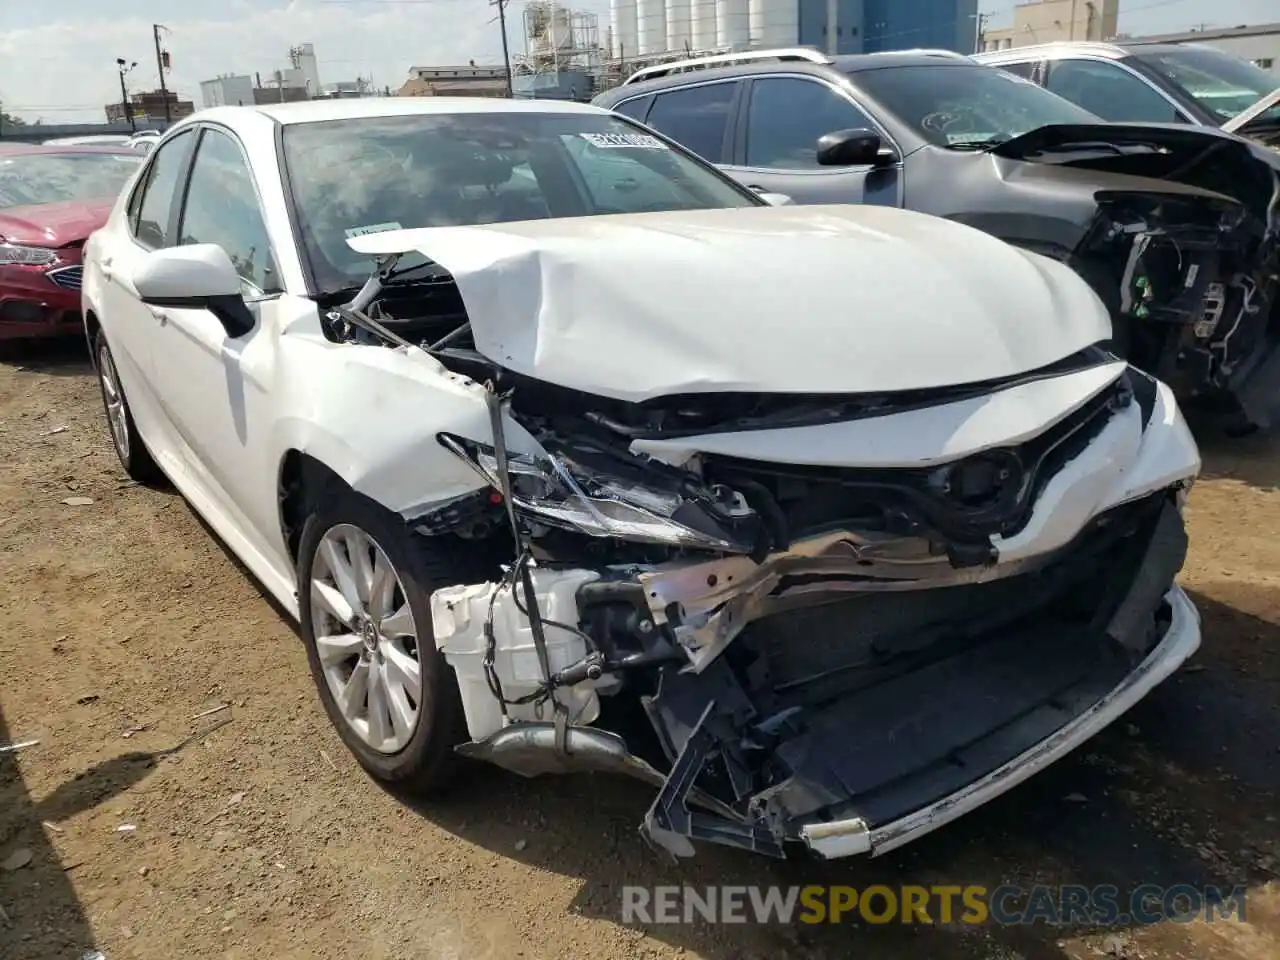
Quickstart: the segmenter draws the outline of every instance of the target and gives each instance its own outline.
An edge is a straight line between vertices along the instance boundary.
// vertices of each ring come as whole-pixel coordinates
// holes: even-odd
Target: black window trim
[[[745,171],[764,173],[785,173],[789,175],[815,174],[826,176],[864,169],[861,167],[795,168],[757,167],[746,165],[747,136],[749,131],[750,103],[755,81],[778,78],[795,79],[812,82],[825,87],[837,96],[847,101],[869,119],[875,132],[879,134],[884,144],[892,147],[899,158],[899,163],[906,155],[904,149],[890,133],[879,117],[848,88],[827,78],[808,73],[772,71],[748,75],[739,99],[738,114],[731,160],[724,165]]]
[[[238,135],[229,127],[221,123],[212,121],[202,121],[196,125],[198,138],[189,156],[182,174],[176,199],[177,220],[172,224],[176,236],[181,237],[181,227],[184,220],[192,171],[205,135],[210,130],[225,134],[236,146],[239,151],[249,178],[268,243],[268,251],[279,275],[281,269],[276,244],[272,236],[262,196],[248,153]],[[281,276],[280,290],[263,291],[250,281],[240,278],[257,293],[253,296],[245,297],[246,302],[253,303],[267,302],[287,293]]]
[[[145,243],[137,236],[131,212],[135,197],[139,198],[139,204],[145,202],[145,192],[149,189],[151,176],[156,166],[156,158],[160,155],[162,147],[171,146],[188,134],[192,136],[191,144],[195,144],[198,139],[199,127],[193,124],[182,128],[171,137],[166,137],[165,142],[156,146],[148,156],[144,170],[135,184],[126,208],[126,218],[127,232],[131,240],[141,249],[148,252],[158,249]],[[166,237],[172,235],[176,227],[175,216],[178,209],[180,197],[185,193],[185,184],[195,153],[195,146],[190,146],[178,171],[170,201],[169,216],[165,227]],[[141,214],[141,205],[137,213]]]

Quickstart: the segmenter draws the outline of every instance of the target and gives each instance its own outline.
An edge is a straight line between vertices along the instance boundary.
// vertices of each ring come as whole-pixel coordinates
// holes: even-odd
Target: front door
[[[879,132],[877,126],[845,93],[816,78],[796,76],[764,76],[753,79],[746,93],[745,128],[737,138],[734,163],[723,167],[725,172],[750,188],[765,192],[786,194],[799,204],[862,203],[893,206],[901,205],[901,165],[882,167],[870,166],[822,167],[817,164],[816,149],[818,138],[833,131],[861,128]]]
[[[270,438],[266,434],[266,405],[274,371],[276,329],[282,286],[253,177],[240,143],[227,131],[210,125],[201,131],[178,222],[180,244],[213,243],[225,249],[243,282],[243,295],[257,321],[248,333],[232,338],[217,317],[205,308],[166,308],[156,310],[154,343],[156,385],[197,482],[253,541],[252,546],[276,562],[272,548],[278,527],[274,464],[267,462]]]

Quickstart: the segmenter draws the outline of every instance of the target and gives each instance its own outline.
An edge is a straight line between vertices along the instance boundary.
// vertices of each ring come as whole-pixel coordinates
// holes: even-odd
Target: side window
[[[728,123],[730,107],[737,87],[736,80],[691,87],[657,95],[646,122],[711,163],[722,162],[724,138]]]
[[[1133,122],[1176,122],[1181,119],[1173,105],[1143,81],[1120,67],[1110,63],[1085,60],[1060,60],[1051,64],[1046,86],[1050,90],[1108,121]]]
[[[745,162],[748,167],[791,169],[818,168],[816,157],[817,140],[825,134],[842,129],[862,128],[875,129],[871,121],[859,108],[824,84],[797,78],[757,78],[752,85],[748,119]]]
[[[642,97],[626,101],[611,108],[615,111],[638,121],[644,122],[648,108],[652,101],[652,97]]]
[[[147,170],[131,200],[128,213],[131,232],[144,246],[154,249],[177,245],[175,239],[168,235],[173,205],[178,179],[190,152],[194,137],[189,131],[183,131],[154,153]]]
[[[998,65],[1000,69],[1028,80],[1032,80],[1037,67],[1038,61],[1033,60],[1021,62],[1007,62]]]
[[[272,257],[266,226],[254,188],[253,179],[238,145],[230,136],[214,129],[206,129],[202,135],[189,178],[180,227],[180,244],[211,243],[221,246],[227,253],[242,279],[262,293],[280,292],[278,273]]]

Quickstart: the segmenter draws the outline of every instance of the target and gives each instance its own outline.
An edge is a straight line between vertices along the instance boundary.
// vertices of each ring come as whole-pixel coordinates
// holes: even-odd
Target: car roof
[[[586,104],[564,101],[466,97],[370,97],[366,98],[341,98],[248,106],[221,106],[202,110],[189,117],[189,121],[210,120],[230,123],[249,114],[263,115],[282,125],[353,119],[416,115],[441,115],[465,113],[599,113],[599,109]]]
[[[817,76],[829,75],[831,71],[847,74],[911,66],[978,66],[968,56],[951,51],[916,49],[854,55],[838,55],[823,62],[800,60],[749,60],[724,66],[674,72],[609,89],[596,98],[598,103],[615,102],[670,87],[714,80],[773,73],[802,73]]]
[[[1136,40],[1114,42],[1060,41],[1016,47],[976,54],[974,58],[980,62],[991,63],[1028,60],[1042,57],[1075,53],[1110,59],[1122,59],[1135,53],[1166,52],[1184,48],[1190,44],[1148,43]]]
[[[51,154],[106,154],[120,156],[143,156],[128,148],[124,143],[113,145],[63,144],[0,144],[0,155]]]

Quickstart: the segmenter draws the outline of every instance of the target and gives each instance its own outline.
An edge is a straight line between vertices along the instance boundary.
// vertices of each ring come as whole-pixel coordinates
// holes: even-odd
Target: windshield
[[[1280,87],[1280,79],[1247,61],[1214,49],[1185,47],[1173,51],[1146,52],[1139,48],[1130,51],[1134,57],[1163,77],[1171,85],[1224,122],[1241,113],[1265,95]],[[1280,121],[1280,104],[1261,115],[1255,122]]]
[[[935,145],[954,147],[1007,140],[1049,124],[1097,124],[1100,119],[1032,82],[999,69],[975,64],[971,66],[904,66],[861,71],[855,76],[858,83],[900,120]]]
[[[363,118],[288,125],[283,132],[284,159],[298,218],[301,243],[322,292],[332,292],[362,282],[368,275],[370,259],[351,250],[346,241],[356,235],[406,228],[482,224],[558,217],[757,206],[762,203],[749,192],[637,126],[609,115],[496,112]]]
[[[114,199],[142,161],[142,156],[137,154],[70,153],[0,155],[0,208],[51,203]]]

